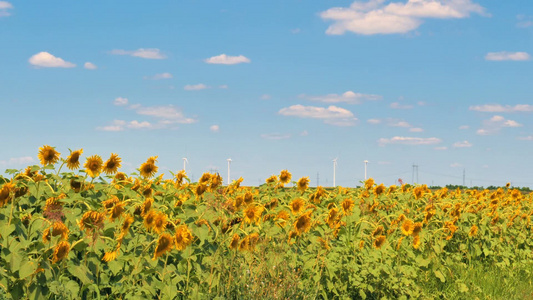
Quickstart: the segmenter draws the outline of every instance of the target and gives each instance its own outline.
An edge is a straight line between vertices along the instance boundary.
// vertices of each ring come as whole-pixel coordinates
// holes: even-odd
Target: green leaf
[[[11,225],[7,226],[4,225],[0,227],[0,236],[4,239],[10,235],[10,234],[14,232],[16,228],[15,224],[9,224]]]
[[[465,293],[469,292],[469,288],[463,283],[459,283],[458,285],[458,289],[461,293]]]
[[[444,283],[446,281],[445,277],[442,272],[438,271],[440,270],[435,270],[434,273],[437,278],[441,280],[440,281]]]
[[[79,289],[79,285],[73,280],[69,280],[65,285],[65,289],[70,292],[71,296],[75,298],[79,293],[80,287]]]
[[[359,294],[362,299],[366,299],[367,297],[366,293],[361,289],[359,290]]]
[[[35,272],[38,266],[38,264],[34,262],[30,261],[24,261],[23,263],[22,261],[19,271],[19,278],[22,279],[23,279],[29,276]]]

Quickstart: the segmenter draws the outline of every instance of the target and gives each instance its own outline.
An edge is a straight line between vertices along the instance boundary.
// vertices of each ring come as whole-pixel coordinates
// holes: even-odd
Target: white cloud
[[[116,49],[112,50],[110,53],[114,55],[126,55],[148,59],[164,59],[168,57],[162,53],[161,53],[159,49],[155,48],[151,48],[143,49],[145,48],[140,48],[140,49],[129,51],[128,50]]]
[[[469,17],[471,13],[476,13],[482,15],[487,15],[484,8],[478,4],[474,3],[470,0],[453,0],[449,1],[441,0],[409,0],[406,2],[396,2],[385,4],[386,0],[371,0],[367,2],[354,2],[348,7],[336,7],[328,9],[320,14],[321,18],[325,20],[333,21],[333,24],[328,27],[325,34],[336,35],[342,35],[348,31],[364,35],[406,33],[416,29],[423,23],[423,19],[438,19],[465,18]]]
[[[523,104],[518,104],[513,106],[509,105],[505,105],[505,106],[498,104],[484,104],[486,105],[470,106],[469,109],[470,110],[482,112],[489,112],[494,113],[498,112],[502,113],[523,112],[533,112],[533,105]]]
[[[13,5],[9,2],[5,1],[0,1],[0,17],[7,17],[11,15],[12,14],[8,11],[12,9],[13,9]]]
[[[271,140],[277,140],[288,139],[292,136],[289,134],[271,133],[269,134],[261,134],[261,138]]]
[[[390,108],[395,109],[412,109],[413,107],[413,105],[408,105],[402,104],[398,102],[394,102],[390,104]]]
[[[173,75],[171,73],[165,72],[163,73],[159,73],[152,76],[145,76],[144,79],[154,80],[169,79],[173,78]]]
[[[530,59],[530,55],[526,52],[509,52],[504,51],[500,52],[490,52],[485,56],[485,60],[492,61],[526,61]]]
[[[475,132],[479,135],[491,135],[499,133],[499,132],[502,128],[509,127],[522,127],[523,125],[513,120],[506,119],[502,116],[496,115],[489,119],[482,122],[482,128],[479,129]]]
[[[228,85],[224,84],[222,85],[217,86],[221,89],[228,89]]]
[[[411,132],[421,132],[425,131],[421,128],[415,127],[411,128],[408,130]]]
[[[267,94],[262,94],[264,95],[261,95],[260,99],[263,100],[267,100],[271,99],[271,95]]]
[[[216,133],[217,131],[218,133],[220,129],[219,125],[213,125],[209,127],[210,131]]]
[[[5,166],[9,166],[14,165],[12,166],[22,165],[26,165],[26,166],[34,162],[34,159],[30,156],[26,156],[22,157],[10,158],[9,160],[5,161],[0,161],[0,165]]]
[[[453,163],[449,165],[451,166],[449,167],[455,168],[462,167],[462,164],[458,163]]]
[[[193,123],[197,121],[196,119],[192,118],[185,117],[181,110],[177,108],[172,105],[165,106],[159,106],[145,107],[141,106],[136,109],[136,112],[141,115],[150,116],[159,119],[161,124],[166,125],[172,124],[174,123],[189,124]]]
[[[242,55],[236,56],[228,56],[225,54],[220,54],[222,55],[214,56],[204,60],[206,63],[211,64],[223,64],[230,65],[242,63],[250,63],[251,61],[250,59]]]
[[[531,136],[520,137],[516,138],[519,140],[532,141],[533,141],[533,135],[529,135]]]
[[[474,146],[471,143],[465,140],[466,141],[457,142],[453,144],[453,147],[456,148],[468,148]]]
[[[381,124],[382,120],[378,119],[369,119],[368,118],[367,123],[372,124]]]
[[[141,122],[134,120],[127,124],[128,128],[137,129],[147,128],[151,128],[152,126],[152,124],[146,121]]]
[[[303,118],[308,118],[321,119],[327,124],[339,126],[353,126],[358,119],[354,117],[353,113],[348,110],[339,107],[333,106],[329,106],[328,108],[309,106],[298,105],[294,105],[289,107],[281,109],[278,114],[286,116],[291,116]]]
[[[94,64],[90,62],[86,62],[84,65],[85,70],[86,69],[93,70],[97,69],[97,66]]]
[[[441,151],[446,150],[449,148],[445,146],[438,146],[440,147],[436,147],[433,149]]]
[[[140,122],[136,120],[131,121],[127,122],[123,120],[113,120],[113,122],[109,125],[95,128],[98,130],[105,131],[117,132],[115,131],[122,131],[126,129],[126,128],[133,129],[154,129],[155,127],[150,122],[144,121]]]
[[[516,16],[518,23],[515,25],[520,28],[525,28],[532,27],[533,25],[533,18],[532,16],[528,16],[521,14],[520,14]]]
[[[37,67],[60,68],[72,68],[76,66],[75,64],[66,61],[47,52],[40,52],[36,54],[29,58],[28,62],[33,65]]]
[[[184,86],[184,90],[189,91],[194,91],[206,89],[210,88],[206,85],[202,83],[198,84],[192,85],[189,84]]]
[[[396,136],[395,137],[388,139],[390,138],[381,138],[377,141],[380,146],[384,146],[388,144],[395,144],[416,145],[428,145],[441,143],[442,141],[441,139],[433,137],[429,138],[410,137],[406,137]]]
[[[405,121],[400,121],[402,120],[396,121],[390,120],[388,126],[395,127],[409,128],[413,126],[412,125]]]
[[[470,126],[466,125],[462,125],[458,128],[461,130],[465,130],[470,128]]]
[[[129,102],[127,98],[121,97],[117,97],[113,102],[114,105],[119,106],[124,106],[128,104]]]
[[[359,104],[365,101],[370,101],[381,100],[382,96],[378,95],[368,94],[355,93],[352,91],[347,91],[342,94],[330,94],[323,96],[308,96],[304,94],[298,96],[301,98],[304,98],[313,101],[321,102],[326,103],[340,103],[355,104]]]
[[[123,131],[125,126],[126,122],[122,120],[114,120],[111,125],[100,127],[95,128],[98,130],[105,131],[110,131],[114,132],[119,131]]]

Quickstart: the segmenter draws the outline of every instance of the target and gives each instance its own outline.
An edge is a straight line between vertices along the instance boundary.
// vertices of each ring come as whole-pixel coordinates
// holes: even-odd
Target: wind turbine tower
[[[367,165],[369,161],[368,160],[364,160],[365,167],[364,170],[364,176],[366,182],[367,179]]]
[[[230,185],[230,165],[232,161],[232,159],[230,158],[227,159],[228,165],[228,175],[227,184]]]
[[[186,164],[188,163],[188,159],[184,157],[183,159],[182,157],[183,161],[183,171],[186,172]]]
[[[334,160],[333,158],[333,187],[336,187],[336,173],[337,159],[339,158],[335,158]]]

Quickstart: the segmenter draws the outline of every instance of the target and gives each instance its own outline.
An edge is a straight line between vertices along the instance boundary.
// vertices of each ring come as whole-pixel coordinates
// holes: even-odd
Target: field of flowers
[[[497,295],[528,298],[533,294],[519,294],[517,278],[526,291],[532,288],[532,232],[533,196],[507,186],[494,190],[430,190],[424,185],[383,186],[369,179],[359,188],[309,188],[307,176],[296,181],[287,170],[269,178],[259,187],[241,187],[242,178],[225,187],[219,174],[204,173],[198,182],[191,183],[184,171],[178,171],[170,180],[157,175],[157,157],[151,157],[139,167],[138,174],[120,173],[121,159],[113,153],[106,162],[98,155],[89,156],[81,166],[82,149],[71,152],[64,158],[52,147],[43,145],[38,154],[41,165],[19,170],[6,170],[10,178],[0,177],[0,299],[96,299],[163,299],[186,298],[215,299],[321,299],[340,298],[355,299],[446,298],[450,299],[493,298]],[[479,280],[475,278],[493,274],[499,278]],[[497,288],[482,282],[490,280]]]

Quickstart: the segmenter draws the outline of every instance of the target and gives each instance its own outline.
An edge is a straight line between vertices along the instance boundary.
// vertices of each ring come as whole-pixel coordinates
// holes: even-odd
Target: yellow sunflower
[[[118,170],[121,166],[121,158],[119,158],[117,154],[112,153],[107,161],[104,163],[103,168],[103,172],[109,175],[117,173]]]
[[[412,234],[414,230],[414,225],[412,221],[408,219],[405,219],[401,226],[401,230],[404,235],[408,236]]]
[[[150,178],[154,176],[157,172],[158,168],[155,164],[157,160],[158,156],[153,156],[155,157],[150,157],[147,161],[140,166],[140,175],[145,178]]]
[[[255,223],[256,224],[260,222],[262,211],[263,213],[263,207],[256,205],[249,205],[244,211],[244,221],[249,224]]]
[[[171,250],[173,245],[173,238],[170,234],[166,233],[164,233],[159,236],[153,259],[155,260],[156,259],[165,253]]]
[[[81,229],[86,231],[86,233],[94,232],[95,231],[103,228],[104,224],[105,214],[95,211],[87,211],[89,212],[84,213],[80,222],[79,225]]]
[[[147,213],[145,214],[144,219],[144,224],[147,230],[152,230],[155,224],[155,220],[158,214],[155,211],[151,210]]]
[[[239,245],[240,237],[238,234],[234,234],[230,243],[229,249],[230,248],[232,250],[237,250]]]
[[[175,246],[177,250],[184,250],[187,246],[191,244],[193,240],[193,238],[192,234],[188,228],[187,225],[180,225],[176,230],[176,232],[174,238]]]
[[[92,156],[87,158],[86,162],[84,166],[88,175],[94,178],[98,176],[101,172],[102,170],[102,166],[103,162],[101,157],[98,155],[94,155]]]
[[[166,227],[167,223],[168,223],[167,219],[167,215],[164,213],[162,212],[156,215],[154,222],[154,231],[158,233],[162,233]]]
[[[295,198],[290,204],[290,208],[292,213],[296,215],[303,211],[303,210],[305,207],[305,202],[304,200],[300,198]]]
[[[419,235],[415,235],[417,236],[414,236],[413,243],[413,248],[415,249],[419,249],[419,248],[421,244],[420,236]]]
[[[309,177],[303,177],[299,179],[297,183],[297,187],[299,191],[304,192],[308,188],[310,180],[309,181]]]
[[[268,184],[277,182],[278,179],[276,175],[273,175],[271,176],[264,181]]]
[[[380,235],[382,236],[379,236],[375,239],[373,244],[375,248],[379,249],[380,248],[383,246],[386,240],[386,237],[384,235]]]
[[[289,183],[292,177],[292,174],[287,170],[282,170],[279,176],[279,180],[281,184],[285,184]]]
[[[54,250],[53,256],[52,263],[56,263],[62,260],[68,256],[70,249],[70,243],[69,243],[66,241],[62,241],[58,243]]]
[[[78,149],[80,150],[72,151],[71,151],[69,156],[68,156],[66,160],[67,166],[68,169],[73,170],[79,168],[80,163],[79,160],[80,157],[83,152],[83,149]]]
[[[352,199],[345,199],[341,204],[341,206],[345,215],[350,215],[354,206],[355,203],[354,202]]]
[[[299,235],[306,232],[310,230],[311,226],[311,212],[308,212],[308,213],[301,215],[294,223],[295,232]]]
[[[472,236],[476,236],[478,231],[478,227],[475,225],[473,225],[470,230],[469,232],[469,236],[474,237]]]

